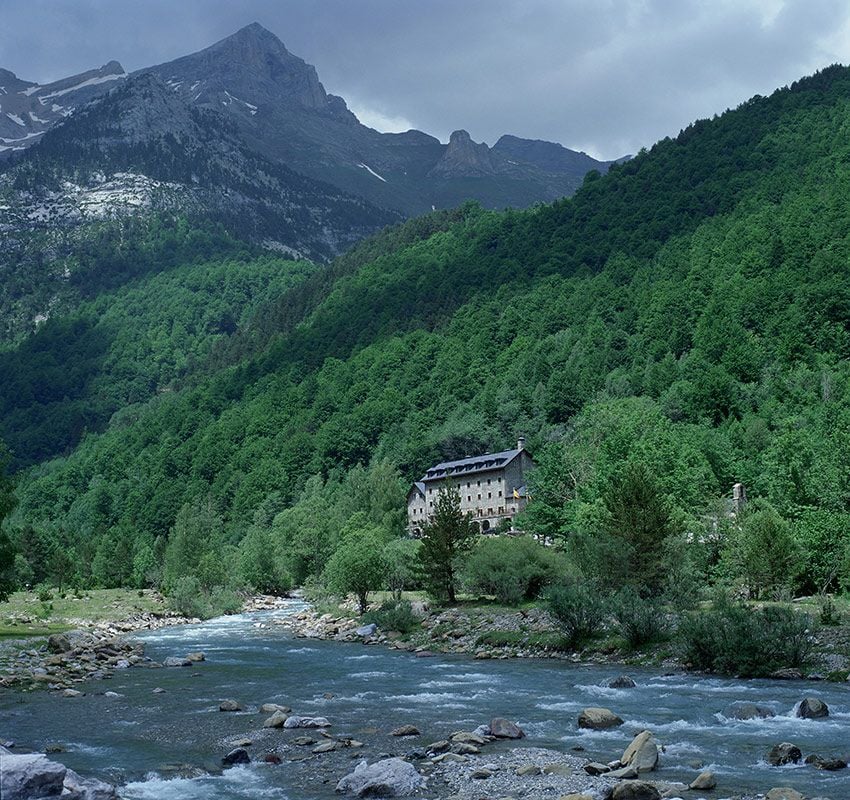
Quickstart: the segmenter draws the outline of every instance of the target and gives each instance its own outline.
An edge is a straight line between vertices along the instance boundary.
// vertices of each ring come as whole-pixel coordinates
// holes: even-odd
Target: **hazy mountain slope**
[[[693,515],[737,478],[791,516],[806,508],[838,513],[850,510],[850,480],[845,457],[850,428],[850,278],[845,266],[850,255],[846,123],[850,105],[850,71],[833,68],[711,121],[701,122],[604,176],[589,180],[575,198],[529,212],[499,213],[470,210],[426,238],[413,236],[319,288],[300,309],[307,316],[255,355],[183,392],[160,396],[132,420],[86,440],[69,458],[41,466],[23,479],[17,520],[49,524],[78,549],[117,547],[116,540],[96,532],[110,529],[162,536],[183,504],[211,501],[234,540],[240,537],[264,502],[280,509],[298,497],[310,473],[334,474],[377,456],[387,457],[412,478],[436,458],[464,449],[504,446],[521,430],[545,463],[547,442],[558,439],[579,468],[565,493],[545,500],[558,524],[574,525],[573,508],[589,509],[615,466],[636,453],[652,467],[679,513]],[[589,505],[569,503],[579,494]]]

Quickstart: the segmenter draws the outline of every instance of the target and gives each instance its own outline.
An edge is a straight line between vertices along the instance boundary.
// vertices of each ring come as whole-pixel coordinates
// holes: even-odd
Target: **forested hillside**
[[[594,532],[599,525],[605,492],[624,464],[641,464],[657,481],[681,530],[697,533],[735,480],[776,509],[818,559],[839,558],[850,526],[850,329],[850,169],[850,70],[835,67],[709,121],[702,121],[602,176],[591,172],[576,197],[527,211],[492,212],[469,206],[393,229],[272,301],[268,289],[258,296],[261,314],[232,317],[242,328],[215,350],[218,360],[205,379],[117,414],[106,433],[87,436],[73,453],[22,474],[11,531],[36,581],[49,576],[51,546],[77,555],[60,569],[87,583],[142,583],[191,571],[212,586],[228,574],[228,560],[265,552],[279,572],[300,581],[319,574],[349,525],[381,526],[388,536],[400,533],[406,483],[437,459],[505,446],[523,432],[540,463],[526,528],[562,538]],[[800,581],[811,586],[825,577],[812,556]],[[18,397],[12,405],[23,420],[28,413]],[[203,324],[219,325],[217,310]],[[33,461],[44,451],[17,454]],[[172,352],[166,374],[178,367]],[[117,396],[130,403],[126,385]]]

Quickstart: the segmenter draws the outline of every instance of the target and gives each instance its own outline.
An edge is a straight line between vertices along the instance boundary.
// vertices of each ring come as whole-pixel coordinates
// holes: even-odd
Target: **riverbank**
[[[354,603],[346,602],[330,611],[307,610],[276,621],[297,638],[364,643],[424,654],[433,653],[467,655],[477,659],[540,658],[558,659],[576,663],[650,667],[665,670],[682,670],[686,668],[671,641],[658,641],[642,649],[629,649],[623,640],[614,635],[602,636],[577,649],[567,645],[556,621],[544,608],[537,606],[517,610],[481,605],[431,609],[426,602],[416,601],[412,604],[418,620],[409,632],[404,633],[365,626],[355,612]],[[841,625],[817,627],[813,632],[813,652],[811,667],[805,675],[794,670],[780,672],[775,677],[808,677],[814,680],[845,680],[850,669],[850,625]]]

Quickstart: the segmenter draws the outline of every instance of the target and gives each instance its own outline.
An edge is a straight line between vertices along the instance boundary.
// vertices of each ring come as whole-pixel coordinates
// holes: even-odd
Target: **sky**
[[[558,142],[601,158],[615,158],[672,135],[696,119],[714,116],[757,94],[766,94],[831,63],[850,63],[850,3],[841,0],[133,0],[0,0],[0,65],[25,79],[44,83],[118,59],[129,72],[199,50],[256,20],[277,35],[291,52],[314,64],[328,92],[341,95],[364,123],[382,130],[421,129],[446,141],[452,130],[465,128],[475,140],[493,144],[503,133]]]

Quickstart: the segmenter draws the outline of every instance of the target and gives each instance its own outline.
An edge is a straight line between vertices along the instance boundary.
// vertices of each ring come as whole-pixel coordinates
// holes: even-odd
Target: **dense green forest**
[[[850,540],[850,227],[850,70],[834,67],[660,142],[604,176],[590,174],[576,197],[527,211],[486,212],[471,204],[393,228],[287,290],[310,270],[271,274],[275,263],[240,264],[231,284],[227,263],[173,274],[93,304],[69,322],[72,360],[97,359],[132,365],[129,371],[99,368],[106,402],[128,405],[68,455],[38,464],[19,476],[18,505],[7,525],[27,581],[73,581],[103,585],[160,583],[173,589],[186,577],[210,591],[238,572],[248,585],[281,586],[322,577],[335,552],[357,535],[390,542],[402,534],[405,486],[435,460],[507,446],[522,432],[540,463],[524,528],[573,547],[617,531],[612,488],[642,481],[663,501],[670,540],[700,542],[699,559],[669,559],[703,578],[737,578],[761,590],[818,591],[836,587],[848,576],[842,560]],[[755,575],[745,546],[730,548],[720,503],[735,481],[744,482],[759,516],[748,529],[774,567],[769,576]],[[20,419],[35,426],[29,441],[14,440],[19,463],[33,463],[52,450],[37,431],[39,419],[19,390],[7,398],[6,438],[23,436]],[[179,304],[212,339],[157,333]],[[27,355],[28,342],[4,361],[24,387],[45,367]],[[218,279],[227,285],[214,307],[191,310],[187,274],[210,291]],[[176,378],[192,359],[206,360],[202,375],[175,391],[150,391]],[[95,317],[108,340],[83,346]],[[120,333],[132,307],[140,310],[139,326]],[[264,286],[251,291],[251,274]]]

